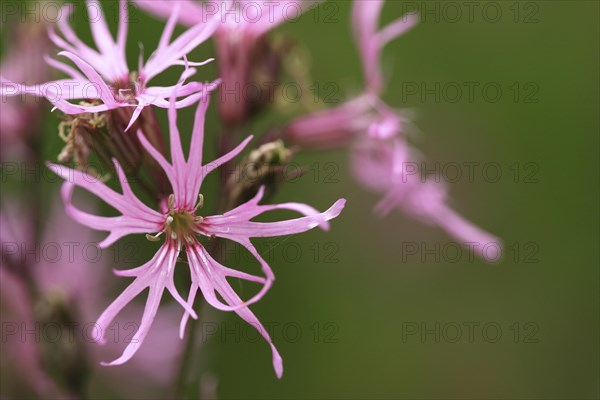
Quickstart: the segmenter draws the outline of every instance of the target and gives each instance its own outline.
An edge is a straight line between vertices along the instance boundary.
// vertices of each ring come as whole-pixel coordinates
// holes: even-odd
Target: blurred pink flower
[[[320,149],[350,147],[353,174],[358,182],[368,189],[384,196],[374,209],[381,217],[396,208],[425,222],[439,226],[464,245],[471,246],[480,257],[487,261],[497,260],[496,250],[486,254],[488,248],[499,249],[501,240],[470,223],[446,205],[447,192],[444,186],[429,179],[424,179],[414,170],[407,171],[406,167],[414,165],[405,133],[406,120],[399,112],[386,104],[380,97],[384,85],[380,64],[381,51],[389,41],[403,34],[417,23],[418,18],[414,15],[405,15],[381,29],[377,27],[384,0],[361,1],[355,0],[353,4],[352,17],[355,38],[361,58],[365,82],[365,88],[362,94],[334,108],[323,110],[295,119],[286,127],[285,136],[299,145]]]
[[[85,325],[91,314],[98,309],[104,284],[103,271],[95,266],[86,269],[81,267],[90,263],[81,249],[94,244],[94,239],[90,232],[67,218],[57,201],[52,209],[50,220],[45,222],[42,238],[36,240],[34,236],[34,223],[22,215],[32,215],[31,210],[14,199],[4,199],[0,212],[0,236],[2,247],[2,258],[0,262],[0,292],[2,300],[2,324],[18,328],[6,337],[7,341],[2,344],[3,350],[8,342],[7,351],[1,351],[0,362],[10,365],[11,372],[18,372],[18,379],[14,378],[12,391],[20,384],[31,388],[41,397],[68,398],[48,375],[48,361],[42,354],[42,347],[58,346],[57,340],[49,340],[42,325],[47,322],[59,328],[64,321],[59,320],[39,321],[36,310],[51,309],[44,303],[55,301],[71,305],[69,312],[79,326]],[[36,297],[32,299],[32,289],[26,285],[26,280],[34,288]],[[80,340],[74,328],[72,340]]]
[[[250,241],[250,237],[272,237],[303,232],[318,226],[328,230],[328,221],[338,216],[346,203],[342,198],[323,214],[306,204],[290,203],[274,205],[258,205],[263,195],[263,189],[251,200],[222,215],[202,217],[195,213],[203,205],[203,197],[199,193],[203,178],[209,173],[238,155],[252,138],[248,138],[236,148],[213,162],[202,165],[205,114],[208,106],[208,98],[202,99],[197,109],[188,158],[184,157],[178,129],[174,93],[169,108],[171,163],[152,146],[139,130],[138,137],[144,147],[163,169],[171,184],[174,193],[163,204],[160,211],[153,210],[140,201],[133,192],[120,165],[115,160],[115,166],[123,193],[118,193],[90,175],[58,165],[48,164],[52,170],[66,180],[62,192],[68,215],[89,228],[111,232],[100,244],[100,248],[106,248],[124,236],[137,233],[158,232],[155,236],[146,236],[154,241],[164,233],[165,242],[149,262],[133,270],[116,271],[116,275],[136,278],[96,321],[102,335],[115,316],[134,298],[149,287],[149,294],[141,324],[122,356],[107,365],[122,364],[131,358],[143,341],[157,312],[161,297],[166,288],[183,307],[185,311],[179,332],[182,338],[188,316],[197,317],[192,307],[198,288],[202,292],[207,302],[219,310],[234,311],[258,330],[271,346],[276,374],[279,378],[283,373],[282,361],[267,332],[247,306],[263,298],[275,278],[272,270]],[[260,262],[265,277],[259,277],[225,267],[212,258],[198,240],[197,235],[224,238],[242,244]],[[102,199],[121,213],[119,217],[104,217],[90,214],[75,207],[70,200],[75,186],[79,186]],[[174,287],[173,275],[177,257],[184,246],[186,251],[192,282],[187,304]],[[258,294],[244,302],[228,283],[227,276],[263,284]],[[254,222],[249,220],[265,212],[278,209],[285,209],[300,212],[304,217],[271,223]],[[223,298],[224,302],[218,298],[217,293]]]
[[[500,239],[484,231],[468,221],[447,205],[447,191],[445,185],[432,179],[424,179],[416,167],[408,145],[403,138],[396,138],[390,141],[384,141],[371,138],[363,138],[355,143],[351,152],[353,176],[359,183],[372,192],[385,195],[374,208],[377,215],[384,217],[396,208],[428,224],[439,226],[465,246],[469,247],[478,256],[485,261],[492,262],[498,261],[500,256]]]
[[[220,77],[222,81],[220,111],[225,121],[240,121],[245,117],[249,107],[249,100],[242,98],[249,89],[257,89],[250,86],[252,64],[255,58],[268,58],[266,54],[255,54],[257,41],[269,31],[283,23],[297,17],[319,3],[321,0],[287,0],[259,2],[251,0],[211,1],[177,0],[182,9],[181,23],[188,26],[193,26],[213,18],[218,19],[220,23],[214,35]],[[172,2],[161,0],[136,0],[136,4],[147,11],[162,18],[168,18],[172,8]]]
[[[60,390],[48,376],[43,364],[39,346],[57,346],[56,341],[49,341],[34,315],[36,306],[22,280],[11,272],[15,266],[26,266],[40,299],[60,299],[61,303],[67,305],[73,321],[72,332],[61,337],[83,342],[90,359],[99,362],[107,353],[118,354],[122,343],[130,336],[134,319],[143,309],[143,305],[137,303],[125,310],[110,328],[111,336],[104,352],[97,351],[97,346],[88,346],[91,334],[85,331],[103,309],[106,292],[110,287],[106,267],[116,256],[116,252],[100,252],[96,246],[97,233],[89,230],[66,216],[63,205],[57,202],[52,206],[51,219],[46,222],[43,237],[37,243],[29,233],[33,230],[24,224],[21,216],[26,210],[13,200],[4,199],[0,212],[0,236],[3,252],[0,261],[0,276],[1,320],[5,327],[17,325],[16,331],[8,330],[0,354],[3,376],[18,372],[21,379],[41,397],[59,397]],[[175,371],[176,362],[182,350],[181,342],[166,339],[177,332],[177,322],[176,309],[170,305],[165,305],[172,310],[157,316],[153,329],[147,339],[148,346],[140,350],[135,359],[118,371],[102,369],[94,375],[99,385],[98,392],[109,381],[112,391],[129,393],[132,397],[147,397],[155,390],[171,380]],[[127,374],[132,374],[149,381],[146,385],[132,386]],[[56,326],[63,322],[52,320],[48,322]],[[40,340],[33,340],[35,330]],[[26,330],[33,333],[24,336]],[[154,351],[159,345],[161,352]],[[161,369],[153,368],[160,363]]]
[[[1,92],[2,96],[14,96],[28,94],[45,97],[57,108],[67,114],[78,114],[86,112],[99,112],[124,107],[135,107],[128,128],[136,121],[143,108],[149,105],[165,108],[169,106],[168,99],[173,91],[174,87],[147,86],[148,82],[164,71],[173,66],[185,64],[184,57],[191,51],[211,36],[217,27],[218,20],[212,19],[196,25],[171,42],[171,38],[179,12],[179,8],[176,2],[170,6],[171,16],[162,34],[158,47],[144,64],[141,54],[137,73],[130,70],[126,60],[126,44],[128,29],[128,5],[126,0],[120,0],[119,26],[116,41],[112,35],[102,12],[97,19],[90,21],[92,34],[98,50],[94,50],[79,39],[68,23],[69,17],[73,10],[73,5],[64,5],[58,25],[62,37],[57,34],[53,28],[48,32],[52,42],[62,50],[58,55],[66,58],[75,64],[76,68],[46,56],[48,65],[67,74],[70,78],[29,86],[0,76]],[[185,97],[176,103],[177,108],[186,107],[194,103],[208,91],[216,87],[215,83],[207,84],[193,82],[183,86],[179,92],[179,96]],[[67,100],[90,99],[98,100],[103,104],[72,103]],[[101,11],[100,2],[88,0],[88,6]],[[190,66],[201,66],[213,60],[210,59],[199,63],[188,62]],[[184,73],[185,78],[194,74],[195,70],[191,68]]]

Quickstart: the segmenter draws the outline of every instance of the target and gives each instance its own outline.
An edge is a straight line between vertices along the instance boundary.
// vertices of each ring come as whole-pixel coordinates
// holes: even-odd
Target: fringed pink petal
[[[272,362],[274,370],[278,379],[281,379],[283,374],[283,364],[282,359],[271,338],[268,332],[253,313],[252,313],[248,307],[235,311],[242,319],[255,328],[268,343],[272,352]],[[237,294],[232,290],[223,295],[227,302],[235,303],[238,299]]]
[[[205,66],[206,65],[216,60],[213,58],[209,58],[205,60],[198,62],[189,61],[186,63],[185,61],[179,60],[174,62],[173,65],[183,66],[187,65],[191,67]]]
[[[199,243],[186,246],[186,250],[192,274],[192,282],[199,287],[208,303],[219,310],[226,311],[234,311],[240,308],[253,304],[261,299],[271,287],[274,279],[272,276],[263,278],[248,274],[225,267],[212,258]],[[256,295],[245,301],[240,300],[237,304],[225,304],[220,301],[216,295],[216,292],[222,295],[221,291],[225,288],[230,288],[230,285],[227,281],[226,277],[235,277],[246,280],[263,284],[262,288]]]
[[[126,306],[145,289],[149,286],[144,281],[136,279],[109,305],[101,315],[96,322],[96,327],[98,331],[94,336],[97,342],[101,344],[105,344],[106,340],[105,336],[111,323],[120,312]]]
[[[48,163],[48,167],[59,176],[66,180],[61,191],[66,213],[80,223],[93,229],[109,232],[109,236],[99,244],[103,248],[109,246],[122,237],[131,234],[161,231],[164,218],[161,214],[149,208],[137,199],[124,179],[124,175],[120,167],[116,163],[118,173],[124,189],[124,194],[120,194],[109,188],[96,178],[78,171],[62,166]],[[104,217],[90,214],[80,210],[72,204],[72,194],[76,185],[95,195],[123,214],[117,217]]]
[[[172,35],[179,18],[180,10],[182,2],[179,1],[174,4],[168,6],[168,13],[169,13],[167,22],[161,36],[157,49],[162,49],[167,47],[171,40]],[[160,4],[163,2],[153,2],[156,4]]]
[[[76,55],[66,51],[58,53],[58,55],[63,56],[73,61],[86,77],[95,87],[101,100],[108,106],[113,106],[117,103],[109,87],[97,71],[93,67]]]
[[[177,97],[183,97],[200,92],[208,94],[217,87],[219,80],[209,83],[193,82],[187,83],[177,90]],[[173,93],[177,86],[169,86],[165,87],[155,86],[150,86],[145,89],[145,94],[151,96],[164,99],[169,98]]]
[[[81,73],[74,68],[60,61],[54,59],[46,55],[44,58],[47,64],[58,70],[62,71],[68,75],[72,78],[79,81],[84,81],[85,79]]]
[[[193,281],[189,291],[187,303],[191,305],[194,303],[199,287],[197,283]],[[179,333],[180,339],[183,339],[185,333],[185,329],[188,321],[191,314],[186,312],[185,311],[180,323]]]
[[[118,51],[122,58],[126,67],[126,43],[128,32],[129,21],[128,8],[128,4],[127,0],[119,0],[119,18],[117,38],[117,43],[116,41]]]
[[[206,113],[210,103],[210,97],[205,95],[199,102],[195,114],[190,145],[190,150],[188,158],[188,163],[193,167],[202,167],[203,151],[195,151],[191,149],[204,149],[204,131],[205,127]]]
[[[256,205],[252,200],[239,206],[223,215],[205,217],[199,229],[208,236],[213,235],[239,241],[238,238],[263,237],[269,237],[286,235],[304,232],[318,226],[325,230],[329,227],[327,221],[337,217],[345,206],[345,199],[339,199],[326,212],[320,213],[311,207],[303,204],[293,203],[274,205]],[[306,216],[284,221],[272,222],[255,222],[248,220],[262,213],[277,209],[286,209],[296,211]]]
[[[153,222],[162,217],[162,215],[140,202],[132,204],[130,197],[116,192],[101,181],[97,177],[64,166],[51,163],[47,163],[48,168],[69,183],[78,186],[95,195],[117,210],[124,214]]]
[[[185,208],[189,210],[194,208],[202,182],[205,176],[213,170],[238,155],[252,138],[251,136],[230,152],[207,165],[202,166],[202,155],[203,135],[205,116],[209,102],[206,90],[207,86],[183,85],[183,76],[179,85],[175,87],[171,93],[169,108],[169,118],[171,157],[170,163],[138,133],[141,143],[166,172],[174,191],[177,208]],[[201,91],[190,96],[186,100],[196,96],[200,99],[196,113],[188,159],[184,156],[178,127],[176,110],[177,106],[176,97],[191,90],[201,89]],[[154,93],[159,94],[168,88],[157,88]],[[216,86],[214,82],[210,85]]]
[[[177,197],[182,200],[184,200],[184,196],[182,185],[187,179],[186,161],[183,152],[179,130],[177,124],[177,111],[175,105],[177,94],[182,82],[180,80],[180,83],[173,92],[169,100],[170,104],[168,111],[169,133],[171,157],[171,163],[174,169],[178,179],[177,186],[173,188]]]
[[[187,302],[192,303],[199,287],[209,304],[218,309],[226,311],[234,311],[247,322],[257,329],[269,344],[273,354],[273,364],[276,374],[280,378],[283,372],[282,360],[269,335],[260,322],[247,306],[261,299],[266,293],[272,284],[272,280],[258,277],[233,270],[223,266],[212,258],[201,245],[198,244],[186,247],[192,274],[192,286]],[[260,292],[247,301],[243,301],[233,289],[226,279],[227,275],[265,284]],[[186,312],[182,318],[180,326],[180,336],[183,336],[188,317]],[[217,298],[215,292],[223,297],[225,304]]]
[[[173,276],[179,250],[174,242],[167,241],[150,261],[142,266],[130,271],[120,271],[120,276],[132,276],[136,279],[125,290],[103,313],[97,321],[97,327],[103,335],[111,322],[122,309],[146,288],[150,288],[140,326],[120,357],[109,363],[102,363],[102,365],[119,365],[128,361],[136,352],[142,344],[156,315],[164,290],[167,289],[184,308],[186,312],[197,318],[196,314],[177,292],[173,282]],[[105,341],[102,336],[101,341]]]
[[[66,4],[61,10],[61,17],[57,23],[59,30],[68,42],[64,40],[57,35],[52,27],[49,30],[50,38],[58,47],[79,55],[89,63],[97,66],[100,59],[100,54],[88,46],[80,40],[71,27],[68,22],[74,7],[72,4]]]
[[[140,72],[143,77],[148,81],[168,68],[181,62],[182,58],[209,38],[214,33],[218,26],[220,21],[220,17],[212,17],[212,18],[197,24],[193,26],[182,34],[175,40],[167,44],[167,37],[169,41],[172,33],[172,28],[171,24],[167,24],[161,38],[160,45],[157,49],[150,57]],[[179,5],[171,9],[173,13],[179,13]]]
[[[51,103],[56,103],[61,100],[74,99],[80,99],[84,98],[91,99],[100,98],[100,93],[92,83],[87,80],[65,79],[33,85],[29,85],[13,82],[5,78],[1,78],[0,85],[0,94],[7,97],[23,95],[25,94],[40,97],[46,97]]]
[[[113,164],[117,173],[117,177],[119,182],[122,189],[124,198],[129,202],[133,203],[134,206],[141,209],[145,209],[148,208],[135,194],[129,185],[129,181],[126,175],[124,170],[117,160],[113,158]]]
[[[393,39],[404,33],[414,26],[418,21],[417,17],[413,15],[406,15],[397,20],[378,32],[378,25],[381,12],[384,4],[384,0],[372,0],[368,1],[353,1],[352,18],[354,30],[354,34],[362,61],[367,90],[371,92],[378,93],[383,89],[383,79],[380,66],[381,53],[383,46]]]
[[[97,12],[96,18],[90,23],[93,39],[101,53],[106,54],[113,52],[115,44],[111,33],[108,27],[100,2],[96,0],[87,0],[87,5],[89,10],[93,10]]]
[[[71,201],[72,193],[74,185],[69,183],[64,183],[61,192],[66,214],[79,223],[90,228],[101,231],[107,231],[111,233],[103,240],[99,244],[99,248],[107,248],[121,238],[130,234],[154,232],[162,228],[158,219],[155,221],[149,221],[136,217],[125,216],[113,217],[106,217],[94,215],[80,210],[73,205]]]
[[[137,351],[139,349],[148,333],[157,313],[165,286],[161,287],[150,286],[149,292],[140,326],[136,332],[120,357],[110,362],[101,362],[101,365],[106,366],[111,366],[120,365],[128,361]]]
[[[336,107],[319,111],[296,118],[285,128],[285,136],[294,143],[308,148],[323,149],[334,149],[346,147],[356,136],[365,132],[368,128],[371,122],[371,118],[367,114],[370,108],[369,104],[361,96]]]
[[[99,1],[95,0],[87,0],[88,8],[93,9],[99,14],[90,24],[93,38],[106,64],[103,67],[106,72],[110,73],[105,77],[114,82],[121,78],[126,77],[129,73],[125,57],[125,52],[121,50],[115,42],[106,22],[104,15],[104,11],[101,6]],[[119,17],[123,17],[123,2],[119,2]],[[119,20],[119,28],[122,28],[123,23]]]
[[[267,279],[274,280],[275,276],[270,266],[258,251],[248,238],[240,238],[238,243],[245,247],[251,254],[251,255],[255,257],[260,264],[263,272],[267,278]]]
[[[485,261],[492,262],[498,261],[502,245],[500,239],[479,228],[465,219],[447,206],[447,195],[445,185],[431,180],[423,180],[415,164],[410,162],[411,158],[410,150],[405,140],[381,141],[367,138],[359,143],[355,148],[352,155],[352,170],[357,181],[370,190],[384,195],[375,207],[375,213],[381,217],[387,216],[395,208],[423,222],[441,227],[451,236],[455,238],[464,246],[471,246],[476,254]]]
[[[52,103],[54,107],[52,111],[56,109],[60,110],[64,113],[70,115],[75,115],[83,113],[94,113],[101,112],[116,108],[115,106],[111,107],[104,104],[90,106],[78,104],[73,104],[63,99],[60,99],[56,101],[51,98],[47,99]]]
[[[341,212],[345,205],[345,199],[341,199],[334,203],[327,211],[320,213],[312,207],[298,203],[291,203],[275,205],[257,205],[262,197],[264,189],[262,187],[254,198],[223,215],[205,217],[198,227],[199,232],[208,236],[213,235],[234,241],[245,247],[259,262],[267,279],[274,279],[274,275],[270,267],[251,243],[250,238],[255,237],[270,237],[294,234],[303,232],[319,226],[323,229],[329,228],[328,221],[338,216]],[[305,215],[304,217],[283,221],[264,223],[249,220],[265,212],[277,209],[286,209],[295,211]]]
[[[150,143],[141,130],[138,130],[137,133],[138,138],[142,146],[160,166],[163,170],[167,176],[172,187],[176,187],[177,183],[177,178],[172,166],[156,148]]]
[[[129,130],[137,120],[145,107],[148,106],[148,102],[147,104],[144,99],[136,98],[138,100],[138,104],[135,109],[125,130],[125,132],[128,132]]]
[[[186,97],[178,92],[178,97],[181,96],[183,97],[175,103],[175,108],[179,109],[188,107],[207,97],[210,93],[218,87],[221,81],[218,79],[212,82],[206,83],[193,82],[182,87],[183,93],[191,93]],[[142,99],[146,102],[160,108],[168,109],[170,105],[169,101],[164,98],[169,97],[173,90],[175,90],[175,86],[170,87],[150,87],[145,90],[145,93],[138,95],[138,98]],[[166,92],[170,89],[172,90],[167,93]]]
[[[247,145],[253,138],[251,134],[235,148],[228,153],[209,163],[203,166],[200,176],[205,176],[222,165],[228,162],[237,156]]]
[[[502,241],[497,237],[487,232],[470,222],[453,210],[447,207],[442,207],[433,217],[438,226],[442,227],[449,235],[457,239],[459,243],[464,246],[468,246],[473,249],[474,253],[484,261],[493,263],[501,261],[502,251]]]
[[[375,38],[377,30],[380,14],[384,4],[384,0],[373,0],[371,1],[354,1],[352,7],[352,18],[354,34],[357,44],[363,66],[366,81],[368,86],[380,91],[382,84],[382,80],[379,68],[379,62],[380,48]]]
[[[419,17],[413,14],[409,14],[403,16],[395,21],[391,23],[381,30],[377,35],[377,39],[380,47],[382,47],[392,40],[402,35],[417,25],[419,21]]]

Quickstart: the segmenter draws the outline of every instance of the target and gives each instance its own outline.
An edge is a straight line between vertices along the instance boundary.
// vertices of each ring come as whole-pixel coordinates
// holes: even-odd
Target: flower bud
[[[258,149],[251,151],[249,155],[245,157],[236,169],[234,173],[230,175],[226,185],[229,196],[229,200],[228,209],[234,207],[247,201],[255,196],[261,186],[265,186],[265,190],[266,196],[273,194],[283,182],[286,177],[286,168],[293,156],[293,152],[285,146],[281,139],[261,145]]]

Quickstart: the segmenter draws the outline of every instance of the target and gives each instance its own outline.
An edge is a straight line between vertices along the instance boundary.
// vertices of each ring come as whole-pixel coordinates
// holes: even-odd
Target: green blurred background
[[[599,3],[594,1],[478,2],[470,19],[466,2],[387,2],[382,17],[388,23],[415,5],[426,20],[384,49],[384,65],[389,80],[384,97],[390,104],[410,109],[419,132],[413,141],[429,163],[478,163],[472,183],[465,176],[449,187],[453,207],[465,217],[502,238],[506,245],[503,261],[492,265],[469,259],[465,251],[456,263],[443,255],[406,255],[407,242],[442,248],[453,240],[438,228],[425,225],[398,212],[379,220],[371,211],[378,198],[362,190],[351,178],[346,153],[302,153],[294,162],[312,167],[304,177],[283,187],[274,202],[303,201],[323,209],[340,197],[348,198],[347,208],[328,233],[313,231],[286,240],[272,250],[272,265],[278,279],[271,292],[252,309],[263,322],[270,323],[286,369],[281,382],[273,374],[268,347],[235,315],[209,311],[205,317],[240,336],[220,330],[207,338],[198,363],[198,374],[207,370],[217,375],[219,398],[599,398],[599,239],[598,216]],[[340,87],[336,99],[359,91],[363,80],[349,22],[350,1],[332,2],[275,31],[293,37],[311,56],[312,78],[322,84],[332,82]],[[148,52],[161,34],[163,23],[140,12],[130,30],[130,59],[134,63],[139,49],[131,44],[142,40]],[[503,174],[496,183],[484,178],[482,166],[496,162]],[[433,88],[437,82],[442,89],[438,102],[433,94],[408,94],[407,88]],[[192,109],[183,111],[179,128],[185,133],[191,130]],[[502,88],[498,101],[491,101],[482,90],[485,85]],[[218,132],[216,113],[213,107],[207,132]],[[201,69],[200,80],[214,77],[215,67]],[[212,52],[206,45],[190,57],[195,60]],[[76,23],[77,32],[89,39],[87,24]],[[478,83],[470,100],[464,82]],[[259,122],[256,129],[273,123],[268,118]],[[464,91],[455,101],[455,83]],[[456,326],[463,335],[456,339]]]

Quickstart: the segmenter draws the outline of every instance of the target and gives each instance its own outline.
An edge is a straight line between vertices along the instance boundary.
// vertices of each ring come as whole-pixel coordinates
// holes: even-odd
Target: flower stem
[[[200,313],[201,303],[197,312],[198,316],[198,320],[190,318],[188,322],[188,328],[186,334],[186,341],[182,352],[181,359],[175,378],[173,387],[171,391],[173,395],[173,398],[180,399],[186,399],[186,390],[188,386],[188,382],[186,381],[191,365],[193,361],[194,349],[196,341],[197,327],[200,323],[201,316]]]

